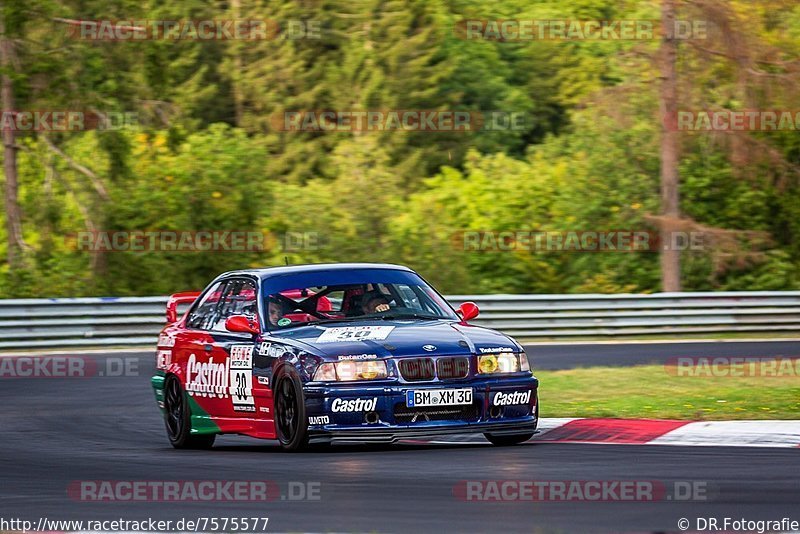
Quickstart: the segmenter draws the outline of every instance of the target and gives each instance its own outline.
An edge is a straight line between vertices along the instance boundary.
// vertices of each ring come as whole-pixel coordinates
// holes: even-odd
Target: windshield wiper
[[[360,317],[349,317],[345,318],[325,319],[315,320],[311,321],[300,324],[297,326],[302,326],[322,324],[334,322],[352,322],[357,321]]]
[[[448,319],[444,317],[426,314],[413,313],[409,312],[410,313],[404,313],[390,314],[379,316],[382,320],[405,319],[437,320]]]

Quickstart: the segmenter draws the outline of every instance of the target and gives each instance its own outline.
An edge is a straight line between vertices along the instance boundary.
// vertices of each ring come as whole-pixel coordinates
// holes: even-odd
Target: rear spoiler
[[[166,315],[167,323],[174,323],[178,320],[177,311],[177,306],[180,304],[192,304],[201,293],[196,291],[194,292],[184,292],[171,295],[168,300],[166,306]]]

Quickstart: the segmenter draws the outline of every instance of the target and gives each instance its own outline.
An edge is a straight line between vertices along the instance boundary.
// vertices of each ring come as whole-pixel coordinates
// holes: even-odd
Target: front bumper
[[[534,433],[537,427],[537,419],[526,422],[475,424],[463,426],[457,425],[426,426],[419,428],[367,428],[355,430],[331,430],[325,431],[309,430],[309,443],[392,443],[402,440],[430,438],[450,434],[479,433],[489,433],[499,435]]]
[[[538,379],[528,376],[493,378],[477,378],[460,381],[415,383],[347,384],[324,385],[313,383],[306,384],[304,390],[311,442],[366,442],[389,443],[404,439],[424,438],[448,434],[469,433],[516,434],[533,433],[538,425]],[[410,390],[463,389],[472,389],[472,403],[468,405],[407,408],[406,403],[406,392]]]

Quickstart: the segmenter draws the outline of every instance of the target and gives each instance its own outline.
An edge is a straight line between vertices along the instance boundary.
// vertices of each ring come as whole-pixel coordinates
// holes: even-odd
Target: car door
[[[252,420],[257,412],[257,407],[254,394],[253,361],[256,345],[256,337],[249,333],[231,332],[226,329],[225,323],[228,318],[235,315],[243,315],[258,319],[257,288],[255,280],[243,277],[236,277],[228,279],[215,315],[209,326],[212,342],[211,355],[217,355],[227,363],[228,381],[228,417]]]
[[[220,352],[220,348],[215,346],[215,340],[210,329],[216,322],[227,282],[223,280],[215,283],[204,292],[188,314],[184,328],[178,335],[175,341],[174,357],[180,362],[183,375],[183,382],[196,424],[216,425],[225,430],[226,426],[219,418],[230,417],[229,378],[227,355]]]

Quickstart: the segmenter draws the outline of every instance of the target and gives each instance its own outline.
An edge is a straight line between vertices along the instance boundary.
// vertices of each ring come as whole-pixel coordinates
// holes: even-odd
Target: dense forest
[[[238,268],[325,261],[383,261],[410,265],[446,294],[499,293],[656,292],[664,288],[659,251],[597,252],[538,250],[471,250],[458,240],[464,232],[548,232],[676,229],[705,235],[702,247],[680,253],[679,284],[684,291],[800,289],[800,139],[796,128],[670,131],[669,79],[674,110],[800,110],[800,5],[794,0],[418,0],[180,0],[3,0],[0,4],[3,112],[4,224],[0,231],[0,294],[4,297],[162,294],[203,287],[215,273]],[[678,19],[708,23],[706,34],[682,40],[668,39],[513,39],[502,35],[464,36],[464,20],[663,20],[667,5]],[[514,126],[461,131],[283,128],[280,121],[289,112],[316,111],[433,110],[522,117]],[[258,231],[267,236],[263,250],[238,252],[90,251],[75,245],[79,231]],[[159,21],[268,20],[274,30],[264,39],[86,38],[80,21]],[[83,129],[15,127],[7,112],[81,109],[107,120]],[[677,211],[664,207],[664,166],[670,138],[674,144]],[[108,117],[130,117],[119,125],[107,124]]]

